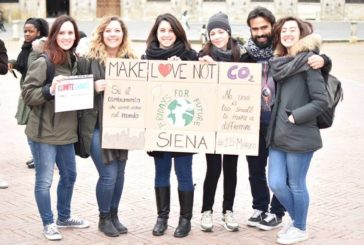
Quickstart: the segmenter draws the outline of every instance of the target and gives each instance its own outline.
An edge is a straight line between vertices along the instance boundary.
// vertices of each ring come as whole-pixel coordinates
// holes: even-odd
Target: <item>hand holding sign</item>
[[[63,81],[65,77],[62,75],[57,75],[59,76],[55,76],[53,79],[50,89],[50,93],[53,95],[54,95],[56,90],[56,86],[60,83],[63,82]]]
[[[106,84],[106,80],[102,79],[95,81],[95,90],[98,94],[99,93],[105,90]]]

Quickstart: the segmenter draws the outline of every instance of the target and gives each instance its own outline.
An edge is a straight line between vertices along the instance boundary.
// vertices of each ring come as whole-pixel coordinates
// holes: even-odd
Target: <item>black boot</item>
[[[120,234],[125,234],[129,231],[128,230],[119,220],[118,215],[118,210],[116,209],[112,209],[110,210],[111,216],[111,218],[112,222],[117,230],[118,230]]]
[[[193,206],[194,191],[190,192],[188,192],[178,191],[180,206],[180,215],[178,227],[176,229],[174,233],[174,236],[179,238],[184,237],[188,235],[191,229],[191,222]]]
[[[112,221],[110,213],[100,213],[99,218],[99,230],[103,232],[104,234],[108,236],[113,237],[119,236],[120,233],[119,232],[114,225]]]
[[[157,205],[158,215],[157,221],[153,229],[152,235],[156,236],[160,236],[165,234],[164,233],[168,226],[168,221],[170,209],[170,187],[155,187],[156,201]]]

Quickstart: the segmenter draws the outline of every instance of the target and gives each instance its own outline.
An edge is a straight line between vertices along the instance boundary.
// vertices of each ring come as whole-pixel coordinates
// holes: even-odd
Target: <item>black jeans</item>
[[[265,138],[267,131],[267,126],[261,124],[260,128],[259,137],[259,156],[248,156],[246,157],[248,164],[249,174],[249,178],[252,196],[253,200],[253,204],[252,208],[260,210],[264,212],[268,211],[270,200],[270,192],[268,187],[266,174],[266,170],[268,155],[268,150],[266,146]],[[281,217],[284,215],[285,209],[275,196],[273,195],[272,199],[271,204],[270,212],[275,214]]]
[[[233,211],[233,206],[237,181],[237,169],[238,155],[231,155],[211,154],[206,154],[207,165],[207,169],[203,189],[203,199],[202,212],[209,210],[213,211],[212,207],[213,207],[216,190],[222,167],[223,167],[224,181],[223,211],[224,214],[228,210]]]

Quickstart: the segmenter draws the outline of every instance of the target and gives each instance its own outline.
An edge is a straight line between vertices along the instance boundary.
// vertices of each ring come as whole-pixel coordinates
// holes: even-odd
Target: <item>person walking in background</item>
[[[276,94],[274,81],[273,81],[268,62],[273,56],[272,47],[273,34],[272,29],[275,22],[275,18],[271,11],[263,7],[257,7],[248,14],[247,23],[250,29],[251,35],[248,41],[244,46],[248,53],[249,58],[246,62],[256,62],[262,64],[262,85],[261,108],[259,139],[259,151],[258,156],[246,156],[249,172],[249,178],[253,203],[252,207],[254,211],[252,215],[248,220],[248,226],[257,227],[262,230],[269,230],[277,228],[282,225],[282,220],[285,210],[274,194],[270,201],[270,193],[267,182],[266,174],[266,170],[268,155],[268,151],[265,140],[267,130],[271,115],[271,109],[275,101]],[[307,62],[313,69],[331,70],[331,61],[326,55],[312,55]]]
[[[202,47],[207,43],[208,39],[208,35],[206,25],[207,24],[203,24],[201,28],[200,35],[200,39]]]
[[[8,70],[8,57],[6,48],[4,43],[3,40],[0,39],[0,74],[3,75],[7,74]]]
[[[13,68],[21,73],[20,84],[20,89],[22,89],[24,81],[29,66],[37,57],[38,59],[39,54],[34,54],[30,55],[33,50],[32,46],[34,41],[44,37],[48,36],[49,29],[47,21],[41,18],[28,18],[25,22],[23,27],[24,33],[24,42],[22,46],[21,51],[18,55],[17,60],[10,60],[8,65],[9,71],[14,73]],[[20,94],[18,102],[17,111],[15,117],[17,120],[18,125],[26,125],[29,118],[30,111],[31,111],[30,107],[26,106],[21,95]],[[29,168],[34,168],[33,158],[32,158],[25,163]],[[32,144],[29,140],[27,144]]]
[[[80,121],[82,133],[81,134],[86,145],[86,151],[90,154],[99,174],[99,177],[96,188],[96,194],[99,211],[99,230],[108,236],[115,237],[128,232],[127,228],[119,221],[118,214],[118,209],[124,185],[124,173],[128,152],[127,150],[111,149],[105,149],[101,148],[101,141],[103,121],[102,118],[104,95],[104,91],[106,86],[105,75],[106,58],[137,58],[131,47],[128,35],[128,30],[123,21],[118,16],[103,18],[93,34],[90,46],[90,50],[86,54],[86,58],[79,61],[78,69],[80,74],[88,74],[90,73],[94,75],[95,86],[94,109],[82,111],[82,116]]]
[[[167,228],[170,209],[170,176],[172,161],[174,159],[174,166],[178,181],[178,192],[180,207],[180,214],[179,223],[174,233],[174,237],[184,237],[188,235],[191,229],[191,222],[193,207],[194,189],[192,177],[192,153],[160,152],[149,152],[148,154],[154,157],[155,167],[155,191],[158,215],[157,221],[153,229],[153,235],[158,236],[162,236]],[[187,39],[186,34],[181,24],[176,17],[168,13],[158,16],[151,30],[147,39],[147,46],[146,53],[141,57],[150,60],[197,60],[197,55],[196,51],[192,49],[190,44]]]
[[[54,78],[50,81],[46,81],[47,77],[47,63],[44,57],[40,57],[30,65],[22,88],[22,94],[25,104],[32,107],[25,131],[29,141],[31,141],[31,150],[34,158],[35,170],[35,198],[44,228],[43,233],[46,238],[50,240],[59,240],[63,238],[56,227],[64,227],[85,228],[90,225],[87,221],[71,216],[71,202],[76,175],[76,168],[74,144],[77,140],[77,111],[71,111],[55,113],[55,104],[54,97],[56,85],[64,81],[64,76],[76,75],[77,71],[76,57],[73,52],[79,41],[79,37],[78,28],[73,18],[66,16],[61,16],[56,18],[52,26],[48,39],[45,44],[45,53],[54,67]],[[56,162],[60,176],[57,189],[57,204],[58,218],[55,224],[51,207],[50,188],[52,184],[54,168]]]
[[[4,25],[4,17],[3,10],[0,9],[0,29],[2,32],[6,32],[6,29]]]
[[[277,84],[277,99],[273,109],[267,135],[267,144],[269,151],[268,183],[271,189],[288,212],[291,220],[278,234],[277,242],[281,244],[291,244],[308,239],[306,224],[309,202],[309,196],[306,184],[306,177],[314,152],[322,147],[322,141],[317,123],[317,117],[328,108],[328,96],[324,79],[320,70],[313,70],[307,63],[309,57],[320,48],[321,39],[316,35],[311,35],[311,28],[303,21],[294,17],[281,18],[275,25],[273,30],[274,50],[274,58],[270,61],[270,65],[273,77]]]
[[[212,231],[213,227],[213,205],[218,181],[223,168],[224,180],[224,189],[222,211],[222,220],[224,223],[224,227],[229,231],[236,231],[239,229],[239,225],[236,221],[233,215],[233,206],[235,197],[235,193],[237,181],[237,169],[238,155],[218,154],[206,154],[207,169],[203,189],[203,194],[202,215],[200,227],[202,231]],[[231,29],[227,15],[221,12],[220,12],[210,17],[207,27],[207,32],[209,36],[209,40],[199,54],[199,60],[207,62],[221,61],[226,62],[244,62],[247,57],[245,49],[238,44],[237,40],[231,37]]]
[[[186,9],[182,14],[180,20],[183,27],[186,31],[190,30],[190,26],[188,22],[189,16],[188,17],[188,12]]]
[[[4,43],[0,38],[0,73],[1,75],[5,75],[8,71],[8,60],[7,51]],[[8,183],[2,179],[0,177],[0,189],[3,189],[8,188]],[[1,106],[1,102],[0,100],[0,104]]]

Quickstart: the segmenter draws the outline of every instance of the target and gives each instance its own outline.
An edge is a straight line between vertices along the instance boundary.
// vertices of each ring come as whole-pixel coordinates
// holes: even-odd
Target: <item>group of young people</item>
[[[22,98],[27,106],[31,107],[25,130],[34,160],[36,176],[35,187],[35,198],[44,227],[43,234],[50,240],[58,240],[62,237],[57,227],[68,227],[85,228],[89,226],[89,221],[71,216],[71,202],[76,175],[76,165],[74,145],[77,140],[77,125],[81,125],[83,140],[99,174],[96,190],[96,195],[99,211],[99,228],[105,235],[115,237],[129,231],[118,219],[118,209],[123,189],[125,168],[129,150],[103,149],[101,144],[104,91],[107,86],[105,79],[105,65],[107,58],[118,58],[158,60],[186,60],[206,62],[252,62],[262,64],[262,97],[258,156],[247,156],[250,183],[253,202],[253,214],[247,221],[247,225],[269,230],[282,226],[282,217],[287,210],[290,220],[277,234],[277,243],[291,244],[308,239],[306,224],[309,199],[306,184],[306,176],[314,151],[322,147],[320,132],[315,118],[327,108],[327,95],[322,74],[331,68],[331,60],[324,55],[319,55],[320,38],[314,34],[310,24],[295,17],[286,17],[277,21],[271,11],[259,6],[248,14],[247,22],[252,35],[244,46],[233,38],[228,16],[220,12],[210,17],[207,26],[208,41],[199,52],[193,50],[183,27],[176,17],[168,13],[158,16],[147,38],[145,54],[140,57],[133,50],[128,37],[128,30],[124,22],[117,16],[103,18],[92,34],[89,50],[83,58],[73,53],[79,42],[79,30],[73,17],[63,16],[56,18],[50,30],[42,52],[55,66],[54,78],[47,82],[47,59],[38,51],[32,50],[39,58],[26,63],[26,73],[22,74]],[[178,181],[178,195],[180,206],[180,218],[174,233],[174,237],[185,237],[190,233],[194,198],[194,190],[192,170],[193,153],[160,152],[155,151],[147,153],[155,159],[155,180],[154,185],[158,217],[151,233],[156,236],[163,236],[168,226],[171,192],[170,175],[173,162]],[[237,178],[238,155],[206,154],[207,169],[203,189],[200,230],[213,231],[213,207],[218,181],[222,170],[224,177],[222,216],[224,227],[229,231],[239,231],[239,223],[235,220],[233,210]],[[94,108],[78,112],[72,111],[55,113],[54,98],[56,85],[63,82],[64,77],[77,74],[93,74],[95,83]],[[50,200],[50,190],[55,163],[60,175],[57,191],[57,205],[58,219],[54,221]],[[42,36],[40,29],[35,24],[36,38]],[[268,180],[266,170],[269,157]],[[25,51],[22,60],[28,60]],[[33,41],[26,41],[24,48]],[[271,201],[270,188],[274,194]]]

